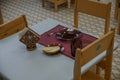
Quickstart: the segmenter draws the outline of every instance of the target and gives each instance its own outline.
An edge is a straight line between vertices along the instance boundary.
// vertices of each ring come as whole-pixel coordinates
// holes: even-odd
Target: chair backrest
[[[110,31],[104,35],[100,38],[95,41],[86,47],[82,49],[77,49],[76,52],[75,60],[74,71],[74,80],[82,80],[81,77],[81,67],[83,66],[96,57],[106,50],[106,54],[105,58],[106,60],[104,65],[106,69],[105,72],[106,70],[105,75],[105,79],[103,80],[110,80],[111,73],[112,59],[113,50],[114,40],[114,35],[115,31],[114,29],[110,29],[112,30]],[[82,79],[85,80],[102,80],[100,79]],[[90,73],[89,76],[91,75]],[[94,77],[93,75],[92,78]]]
[[[3,19],[1,9],[0,10],[0,24],[3,24]]]
[[[86,13],[87,14],[98,17],[105,19],[105,26],[104,33],[107,33],[109,30],[110,18],[111,6],[111,2],[107,3],[103,3],[95,1],[85,0],[76,0],[75,4],[74,19],[74,27],[78,27],[78,12]]]
[[[25,28],[25,27],[29,27],[27,26],[27,22],[25,16],[26,15],[23,15],[19,17],[6,23],[0,25],[0,39],[2,39],[11,35]]]

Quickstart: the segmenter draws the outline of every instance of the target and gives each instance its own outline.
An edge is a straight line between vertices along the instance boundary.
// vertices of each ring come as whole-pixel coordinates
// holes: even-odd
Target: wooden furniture
[[[119,2],[120,0],[114,0],[116,1],[115,4],[115,9],[114,18],[117,19],[118,19],[118,12]]]
[[[118,33],[120,36],[120,9],[119,7],[118,14],[119,14],[118,17]]]
[[[68,8],[71,8],[71,4],[74,4],[75,2],[75,0],[67,0]]]
[[[37,48],[33,51],[27,51],[24,47],[26,46],[19,41],[18,36],[21,33],[19,32],[17,33],[12,35],[4,39],[0,40],[0,72],[4,75],[10,80],[46,80],[72,80],[73,78],[73,72],[74,64],[74,60],[62,54],[58,54],[51,56],[53,55],[45,55],[42,50],[44,46],[40,44],[37,44]],[[29,28],[33,30],[39,34],[42,34],[47,31],[53,28],[58,25],[61,25],[66,26],[69,28],[73,28],[73,27],[61,22],[49,18],[34,25],[30,27]],[[81,73],[83,73],[87,71],[91,66],[92,65],[97,63],[103,58],[106,56],[106,52],[102,52],[101,54],[96,57],[87,64],[82,67]],[[115,43],[114,49],[116,49],[117,45]]]
[[[0,73],[0,80],[9,80],[7,78]]]
[[[47,0],[50,2],[54,4],[54,11],[58,11],[58,6],[68,1],[66,0]],[[42,5],[44,8],[45,4],[45,0],[42,0]]]
[[[3,78],[0,74],[0,80],[3,80]]]
[[[70,8],[71,4],[71,0],[68,0],[68,8]]]
[[[3,24],[3,19],[1,9],[0,10],[0,24]]]
[[[0,39],[2,39],[11,35],[25,28],[26,26],[27,28],[27,23],[26,19],[24,15],[21,16],[15,19],[1,25],[0,26]]]
[[[0,76],[0,80],[4,80],[2,76]]]
[[[118,19],[118,26],[117,33],[120,34],[120,0],[116,0],[115,7],[115,12],[114,17],[117,21]]]
[[[77,29],[78,25],[78,13],[80,12],[88,14],[94,16],[99,17],[105,19],[105,23],[104,34],[108,32],[109,30],[110,18],[111,4],[110,2],[105,4],[106,3],[102,3],[95,1],[90,0],[92,1],[89,0],[76,0],[75,3],[74,18],[74,27],[76,27]]]
[[[74,79],[72,80],[111,80],[112,63],[113,50],[114,40],[114,31],[116,30],[112,29],[111,30],[111,31],[107,33],[103,36],[94,42],[83,49],[77,49],[76,54],[75,60],[74,73]],[[107,50],[106,52],[105,61],[103,65],[102,65],[105,70],[105,74],[104,77],[101,77],[101,75],[96,74],[92,71],[90,71],[90,70],[85,73],[82,75],[81,72],[81,67],[83,66],[93,59],[97,56],[99,55],[104,51]]]

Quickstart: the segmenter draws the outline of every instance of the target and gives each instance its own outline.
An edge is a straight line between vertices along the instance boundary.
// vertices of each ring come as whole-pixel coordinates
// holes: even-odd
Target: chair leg
[[[0,9],[0,24],[3,24],[4,23],[2,13]]]
[[[118,16],[118,30],[117,31],[120,36],[120,9],[119,7]]]
[[[54,3],[54,11],[57,12],[58,11],[58,7],[57,3]]]
[[[74,25],[73,26],[77,28],[78,28],[78,12],[75,12],[74,15]]]
[[[45,5],[45,0],[42,0],[42,7],[46,6]]]
[[[71,4],[71,0],[68,0],[68,8],[70,8]]]
[[[100,67],[98,66],[96,66],[96,74],[99,74],[100,76]]]
[[[116,0],[115,6],[115,10],[114,17],[117,21],[118,17],[118,0]]]
[[[78,28],[78,14],[77,5],[75,5],[74,16],[74,25],[73,26],[77,28]],[[75,0],[75,4],[77,4],[77,0]]]

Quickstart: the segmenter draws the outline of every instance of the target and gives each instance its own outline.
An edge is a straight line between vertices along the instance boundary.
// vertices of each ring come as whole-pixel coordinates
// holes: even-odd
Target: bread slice
[[[54,54],[59,52],[60,51],[60,47],[58,46],[47,46],[49,47],[45,47],[41,50],[44,50],[42,51],[48,54]]]

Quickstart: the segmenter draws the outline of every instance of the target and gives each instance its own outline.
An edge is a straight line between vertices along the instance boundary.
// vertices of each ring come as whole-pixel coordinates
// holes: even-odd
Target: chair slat
[[[111,6],[111,3],[107,4],[100,3],[92,1],[86,0],[78,0],[77,5],[78,5],[77,8],[78,6],[78,11],[91,15],[102,18],[106,19],[107,16],[105,15],[109,13],[108,12],[107,9],[108,11],[110,7],[107,6]]]
[[[21,16],[15,19],[1,25],[0,26],[0,39],[2,39],[15,33],[25,28],[26,26],[27,28],[27,23],[26,19],[24,15]]]
[[[108,32],[109,30],[110,20],[111,6],[111,2],[107,3],[102,3],[94,1],[86,0],[76,0],[75,4],[74,19],[74,27],[78,27],[78,19],[79,15],[78,17],[79,13],[78,15],[79,12],[86,13],[86,14],[94,16],[105,19],[105,21],[104,34]]]
[[[113,32],[109,32],[108,34],[102,37],[89,45],[82,50],[83,53],[81,54],[83,58],[82,57],[83,61],[82,65],[86,64],[88,62],[93,59],[93,58],[97,56],[107,49],[108,49],[111,44],[111,41],[114,35]]]

